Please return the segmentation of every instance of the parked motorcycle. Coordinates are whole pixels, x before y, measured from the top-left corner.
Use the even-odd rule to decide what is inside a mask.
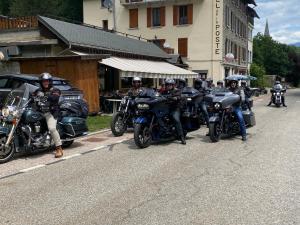
[[[17,152],[33,153],[43,151],[55,146],[47,126],[46,121],[42,113],[36,110],[36,105],[43,106],[41,105],[46,104],[45,97],[36,97],[33,101],[30,97],[32,85],[24,84],[19,88],[11,91],[6,100],[2,112],[2,119],[3,123],[0,127],[0,163],[8,162]],[[65,111],[61,111],[62,116],[58,121],[57,128],[62,139],[63,147],[71,146],[76,138],[86,135],[88,130],[86,123],[86,119],[78,117],[68,116],[69,112]]]
[[[277,107],[281,107],[279,106],[283,105],[283,101],[282,99],[284,95],[286,92],[286,90],[284,89],[273,89],[271,90],[272,98],[272,103]]]
[[[140,148],[145,148],[151,145],[152,142],[157,142],[174,138],[178,138],[174,122],[170,115],[171,108],[169,99],[167,97],[163,96],[158,93],[150,90],[143,95],[136,99],[137,117],[135,120],[134,133],[134,140],[136,145]],[[181,121],[185,136],[189,132],[194,131],[200,128],[201,122],[199,114],[195,114],[187,111],[183,111],[181,115]],[[191,92],[191,99],[193,98],[193,94]]]
[[[233,104],[234,104],[240,101],[240,96],[232,93],[233,92],[226,92],[222,93],[218,93],[214,96],[212,98],[210,106],[210,111],[214,114],[210,119],[209,130],[210,138],[212,142],[218,142],[222,135],[226,135],[230,136],[240,134],[240,127],[236,116],[233,110]],[[252,127],[256,125],[255,114],[251,111],[247,110],[242,111],[246,126],[247,127]]]

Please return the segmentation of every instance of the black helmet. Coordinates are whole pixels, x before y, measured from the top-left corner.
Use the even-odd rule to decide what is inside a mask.
[[[43,82],[41,81],[49,80],[51,82],[53,78],[52,77],[50,73],[45,73],[47,72],[43,73],[42,73],[40,77],[40,81]]]
[[[201,78],[196,78],[194,82],[194,88],[198,90],[202,87],[203,82]]]
[[[217,83],[217,85],[223,85],[224,84],[222,80],[219,80]]]
[[[182,78],[178,80],[178,86],[179,88],[183,88],[187,86],[187,83],[185,79]]]

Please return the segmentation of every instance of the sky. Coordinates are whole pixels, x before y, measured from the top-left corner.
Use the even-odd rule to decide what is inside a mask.
[[[264,33],[266,21],[268,18],[270,32],[271,36],[276,40],[283,43],[290,44],[300,42],[300,0],[256,0],[257,6],[255,9],[259,15],[261,19],[255,21],[255,29],[254,34],[259,32]]]

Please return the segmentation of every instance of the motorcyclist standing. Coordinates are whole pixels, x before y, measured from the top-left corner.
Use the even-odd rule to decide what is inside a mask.
[[[166,79],[165,81],[166,89],[162,94],[166,96],[171,102],[170,106],[171,110],[171,114],[173,119],[174,119],[175,125],[176,130],[179,138],[180,138],[181,144],[185,145],[186,143],[185,137],[183,131],[182,125],[180,120],[181,114],[182,103],[181,92],[179,89],[175,88],[176,83],[174,79]]]
[[[207,109],[207,107],[204,101],[204,97],[207,93],[206,84],[201,78],[196,78],[194,82],[194,88],[199,91],[202,95],[203,96],[203,100],[202,101],[197,104],[199,104],[198,106],[203,114],[207,127],[209,126],[209,115]]]
[[[57,125],[57,119],[59,115],[59,104],[58,106],[60,96],[61,94],[60,90],[53,87],[52,84],[52,78],[51,74],[47,73],[42,73],[40,77],[40,85],[42,86],[33,93],[33,97],[46,97],[46,100],[45,105],[42,106],[37,109],[43,113],[51,136],[55,144],[56,149],[55,150],[55,158],[59,158],[63,156],[63,152],[61,139],[56,127]]]
[[[282,90],[284,89],[283,86],[282,86],[280,81],[276,81],[271,91],[274,90]],[[288,107],[287,106],[285,103],[285,97],[284,95],[280,96],[282,97],[282,102],[284,107]],[[269,103],[268,106],[272,106],[271,105],[273,101],[273,97],[271,94],[271,98]]]
[[[241,105],[242,102],[245,101],[245,94],[243,89],[238,87],[238,80],[236,79],[232,79],[228,81],[229,87],[229,91],[240,96],[241,100],[237,103],[233,105],[234,112],[236,115],[237,116],[240,127],[242,138],[243,142],[247,140],[247,136],[245,123],[242,112]]]

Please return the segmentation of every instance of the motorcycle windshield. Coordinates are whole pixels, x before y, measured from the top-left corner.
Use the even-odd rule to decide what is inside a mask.
[[[18,108],[24,106],[28,101],[31,94],[32,93],[37,89],[35,86],[28,84],[24,84],[18,88],[11,91],[7,97],[5,102],[4,107],[16,107]]]

